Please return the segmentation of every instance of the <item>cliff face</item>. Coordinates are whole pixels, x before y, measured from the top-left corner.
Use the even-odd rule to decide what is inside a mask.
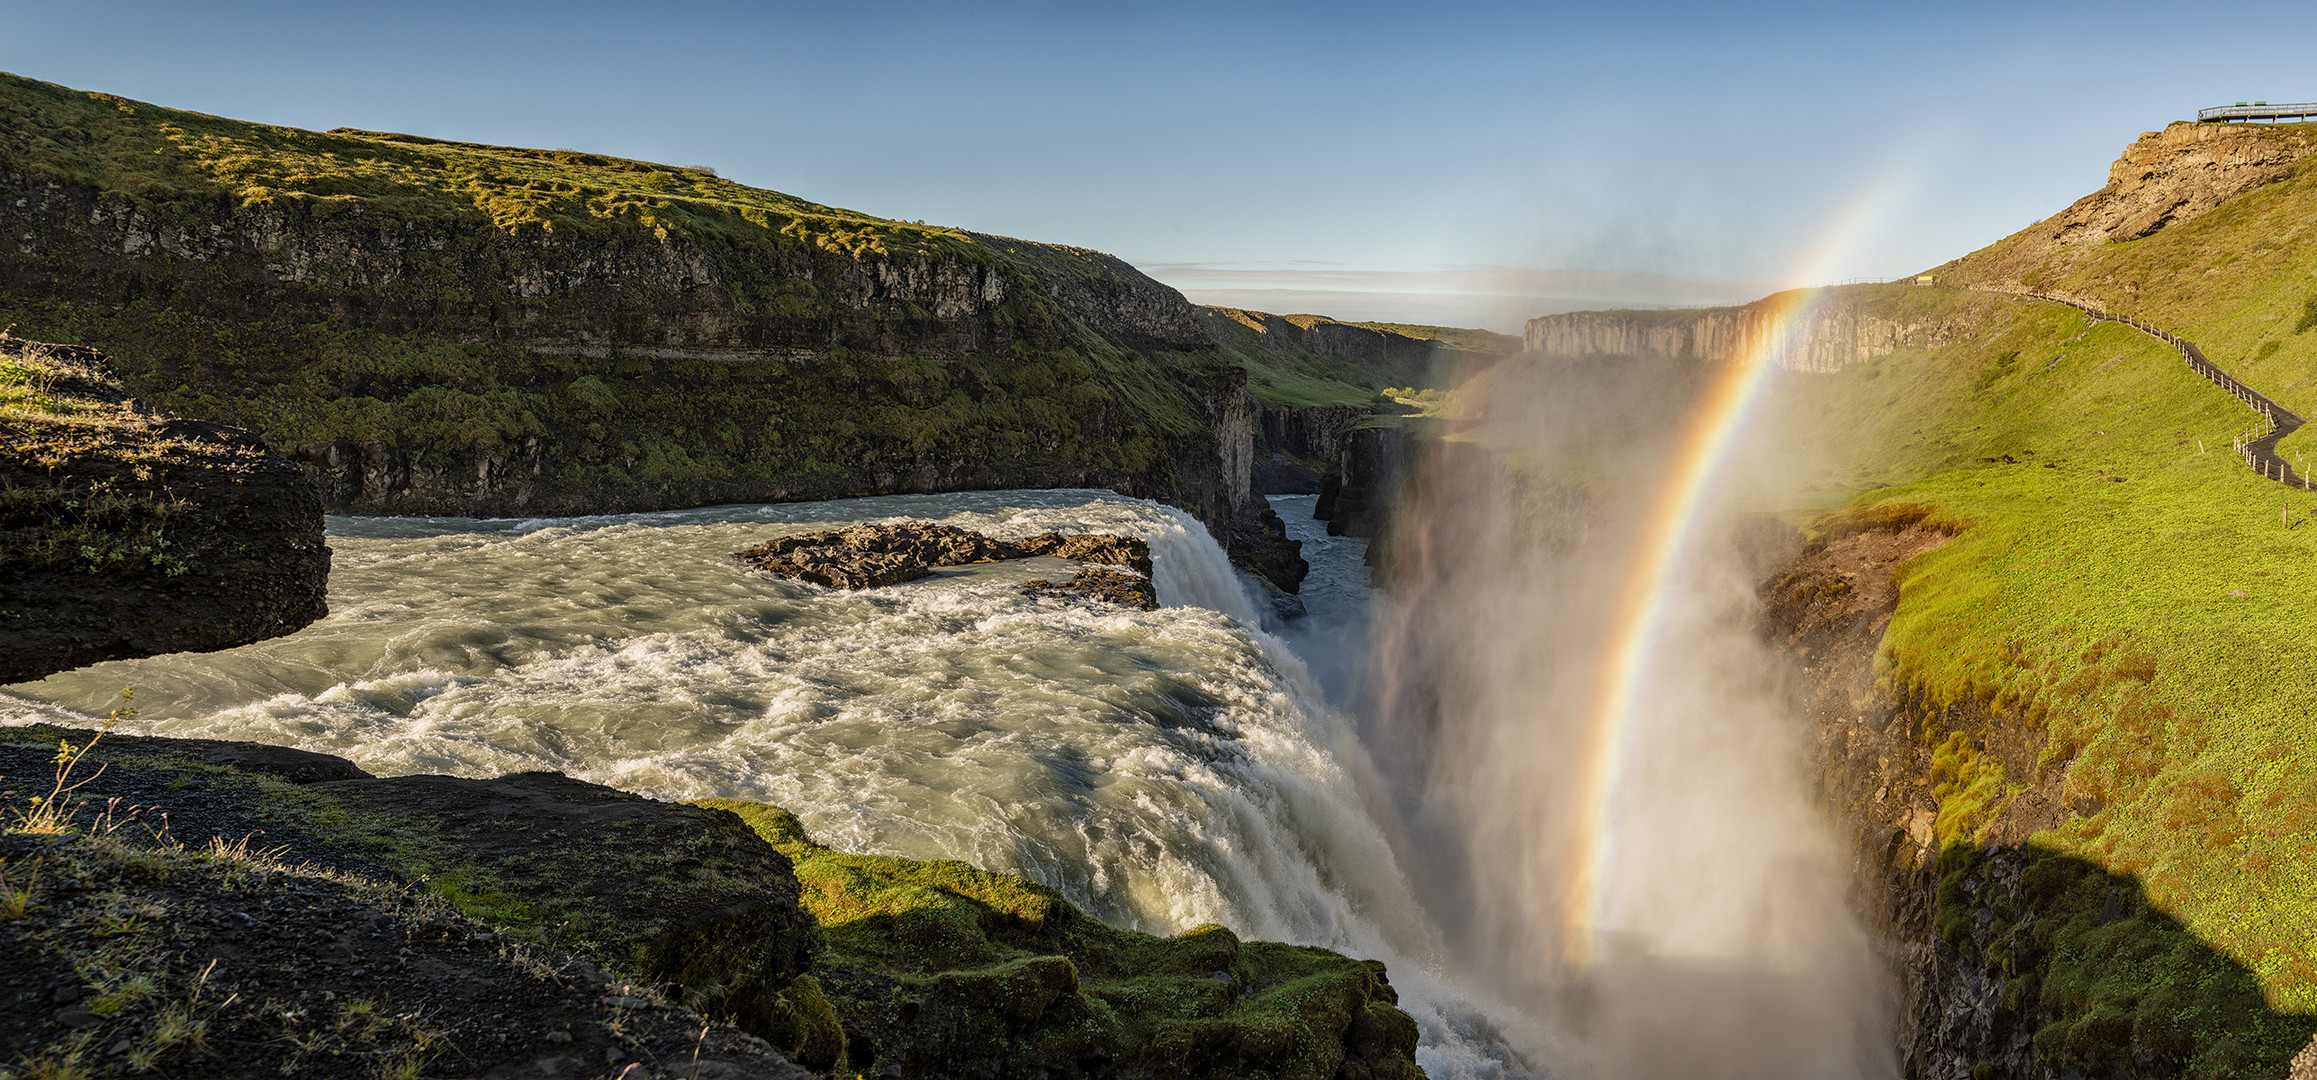
[[[1774,298],[1738,307],[1652,311],[1578,311],[1529,320],[1523,337],[1526,351],[1564,357],[1603,356],[1654,356],[1717,363],[1732,362],[1768,344],[1789,306]],[[1894,318],[1872,309],[1847,292],[1837,292],[1814,302],[1775,361],[1787,370],[1824,373],[1903,349],[1934,348],[1950,340],[1957,329],[1938,320]]]
[[[306,476],[245,430],[142,414],[126,406],[101,376],[101,359],[92,352],[0,338],[0,390],[18,390],[0,411],[0,683],[24,681],[98,661],[231,647],[292,632],[326,614],[325,589],[331,553],[323,544],[320,497]]]
[[[2031,233],[2056,245],[2077,246],[2134,240],[2200,216],[2239,193],[2296,175],[2299,161],[2317,152],[2317,139],[2302,125],[2207,124],[2183,120],[2139,136],[2111,166],[2108,185],[2081,199]]]
[[[1259,402],[1255,407],[1256,434],[1252,472],[1255,489],[1262,494],[1314,494],[1320,492],[1327,473],[1340,467],[1345,441],[1351,427],[1375,416],[1372,406],[1358,404],[1309,406],[1265,405]]]
[[[1216,340],[1256,353],[1273,364],[1314,369],[1306,373],[1334,377],[1347,382],[1401,386],[1425,384],[1442,355],[1451,351],[1439,341],[1308,315],[1285,316],[1230,308],[1202,307],[1197,310],[1203,326]]]
[[[1242,368],[1222,354],[1181,295],[1102,253],[872,218],[716,179],[713,174],[582,154],[487,147],[368,132],[312,133],[244,124],[4,77],[0,100],[12,137],[0,141],[0,316],[27,332],[104,346],[130,393],[173,411],[251,428],[324,475],[331,509],[390,513],[537,515],[995,487],[1100,486],[1185,507],[1225,536],[1240,516],[1269,517],[1246,477],[1253,435]]]
[[[505,339],[537,353],[722,361],[824,361],[835,351],[950,359],[973,351],[1073,347],[1081,330],[1139,348],[1198,350],[1209,346],[1184,298],[1121,261],[1097,252],[952,231],[855,247],[797,240],[798,231],[734,237],[617,221],[602,229],[502,228],[461,215],[412,219],[352,204],[286,197],[251,206],[210,192],[171,193],[166,202],[12,168],[0,212],[17,243],[0,251],[0,286],[22,297],[111,304],[170,302],[211,318],[356,324],[387,333],[428,332],[458,339]],[[397,136],[326,137],[353,153],[403,145]]]
[[[1951,541],[1950,534],[1921,524],[1928,507],[1901,506],[1829,520],[1818,540],[1777,562],[1762,585],[1763,629],[1795,662],[1818,796],[1850,846],[1855,901],[1900,985],[1898,1045],[1906,1077],[1926,1079],[1978,1075],[2065,1080],[2216,1075],[2273,1075],[2317,1033],[2317,1018],[2271,1012],[2249,971],[2169,915],[2135,877],[2042,844],[2035,838],[2104,810],[2100,799],[2069,793],[2067,764],[2046,753],[2050,736],[2030,709],[1975,697],[1947,702],[1891,685],[1891,672],[1877,673],[1877,656],[1902,594],[1893,577],[1905,561]],[[1984,776],[2009,779],[2000,814],[1975,836],[1954,835],[1962,804],[1987,797]]]
[[[1305,407],[1368,402],[1387,387],[1444,386],[1453,384],[1464,372],[1494,363],[1518,349],[1518,339],[1482,331],[1443,327],[1347,323],[1315,315],[1280,315],[1232,308],[1202,307],[1195,310],[1201,329],[1228,354],[1250,370],[1250,391],[1267,407]]]
[[[2317,124],[2209,124],[2178,122],[2140,136],[2111,164],[2108,183],[2057,214],[1935,271],[1943,281],[2079,296],[2096,307],[2152,318],[2196,339],[2209,351],[2236,336],[2254,333],[2249,323],[2229,325],[2261,308],[2261,291],[2299,273],[2296,231],[2306,215],[2308,161],[2317,151]],[[2214,215],[2224,204],[2234,204],[2238,212]],[[2217,336],[2208,320],[2228,327]],[[2299,294],[2277,301],[2298,305]]]

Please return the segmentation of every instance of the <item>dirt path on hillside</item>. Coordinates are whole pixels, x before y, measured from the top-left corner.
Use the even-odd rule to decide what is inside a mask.
[[[2035,291],[2022,287],[1975,285],[1974,290],[2033,298],[2077,308],[2096,320],[2117,322],[2162,340],[2179,352],[2192,370],[2226,391],[2266,420],[2271,430],[2255,439],[2238,439],[2234,447],[2249,467],[2265,478],[2307,490],[2317,489],[2310,477],[2300,474],[2277,450],[2277,444],[2306,423],[2302,417],[2260,393],[2211,362],[2197,346],[2178,335],[2130,317],[2106,311],[2086,299]]]

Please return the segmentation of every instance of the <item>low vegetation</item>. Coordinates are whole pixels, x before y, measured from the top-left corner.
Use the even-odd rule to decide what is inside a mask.
[[[794,816],[776,807],[725,799],[698,804],[734,811],[791,860],[827,946],[790,1037],[808,1064],[895,1059],[946,1063],[939,1071],[957,1075],[1037,1075],[1105,1054],[1130,1071],[1146,1068],[1186,1076],[1263,1076],[1320,1080],[1344,1075],[1346,1043],[1372,1048],[1358,1075],[1416,1078],[1414,1023],[1396,1009],[1381,967],[1323,950],[1272,943],[1243,943],[1227,928],[1207,925],[1170,939],[1114,928],[1082,913],[1053,891],[1022,878],[978,870],[966,864],[837,852],[812,842]],[[815,1032],[810,1019],[825,1007],[838,1030]],[[925,1028],[950,1032],[945,1045],[927,1044]]]
[[[289,1075],[346,1078],[407,1078],[527,1067],[543,1074],[635,1062],[665,1070],[685,1059],[758,1065],[753,1075],[779,1075],[781,1060],[721,1024],[713,1032],[646,985],[623,983],[567,956],[523,944],[457,913],[440,893],[296,859],[252,833],[188,841],[173,833],[166,811],[105,792],[122,784],[104,733],[77,733],[43,744],[14,728],[5,748],[11,761],[27,761],[26,742],[52,747],[43,770],[15,769],[0,782],[0,1006],[0,1080],[75,1080],[102,1076]],[[179,805],[198,778],[183,772],[156,793]],[[258,787],[285,797],[291,785],[252,777]],[[111,719],[130,716],[125,699]]]
[[[161,483],[179,455],[202,455],[206,449],[193,440],[163,432],[159,420],[128,405],[119,386],[88,351],[46,345],[0,334],[0,553],[0,566],[19,574],[59,568],[78,572],[183,575],[193,567],[209,530],[193,520],[188,501]]]
[[[2317,616],[2317,496],[2255,477],[2229,447],[2260,421],[2153,338],[2058,305],[1947,288],[1865,287],[1853,291],[1896,319],[1936,315],[1976,329],[1943,348],[1888,355],[1830,375],[1788,377],[1764,425],[1806,435],[1804,450],[1776,465],[1804,476],[1801,503],[1841,504],[1819,529],[1879,507],[1911,506],[1957,538],[1899,569],[1900,603],[1878,665],[1891,694],[1912,703],[1938,780],[1943,921],[1963,915],[1959,887],[2007,845],[2025,845],[2025,885],[2001,916],[2037,943],[2034,965],[2005,956],[2054,1020],[2036,1036],[2035,1051],[2049,1063],[2087,1068],[2150,1054],[2193,1076],[2277,1075],[2317,1024],[2317,819],[2317,684],[2306,629]],[[2317,342],[2293,329],[2317,278],[2317,261],[2290,242],[2317,200],[2317,176],[2265,186],[2147,238],[2057,257],[2038,284],[2096,298],[2195,340],[2214,360],[2292,409],[2317,412]],[[2027,733],[2040,749],[2030,768],[2011,768],[1974,748],[1993,725]],[[2034,791],[2070,810],[2020,836],[2010,807]],[[1985,253],[1941,271],[1941,282],[1972,282]]]
[[[1218,926],[1167,939],[1106,926],[1035,883],[954,863],[847,854],[812,843],[787,811],[754,803],[662,804],[546,773],[473,781],[442,777],[368,778],[338,758],[236,744],[124,739],[37,726],[0,728],[0,965],[0,1044],[23,1049],[0,1063],[0,1078],[199,1073],[229,1060],[312,1076],[483,1074],[500,1062],[547,1075],[633,1061],[676,1076],[687,1053],[764,1065],[768,1045],[675,1005],[727,1020],[826,1076],[1022,1075],[1044,1068],[1075,1074],[1413,1078],[1416,1032],[1378,966],[1315,948],[1244,942]]]

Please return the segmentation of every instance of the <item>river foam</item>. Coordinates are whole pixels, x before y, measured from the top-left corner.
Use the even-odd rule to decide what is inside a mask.
[[[0,693],[0,722],[91,723],[123,685],[138,688],[133,733],[271,741],[347,756],[374,773],[482,776],[542,768],[665,799],[745,798],[791,808],[820,841],[842,849],[965,861],[1041,880],[1107,921],[1161,934],[1219,922],[1248,937],[1316,944],[1386,961],[1427,1038],[1419,1057],[1435,1077],[1502,1075],[1506,1055],[1438,967],[1439,946],[1368,807],[1370,773],[1349,721],[1326,705],[1294,652],[1258,628],[1257,609],[1205,528],[1180,510],[1097,491],[1006,491],[536,520],[331,518],[331,615],[295,635],[225,652],[105,663]],[[780,534],[892,519],[928,519],[1011,538],[1049,530],[1126,532],[1150,541],[1161,610],[1144,612],[1022,594],[1019,582],[1067,576],[1072,564],[1050,559],[949,568],[903,586],[852,593],[781,580],[744,569],[728,553]]]

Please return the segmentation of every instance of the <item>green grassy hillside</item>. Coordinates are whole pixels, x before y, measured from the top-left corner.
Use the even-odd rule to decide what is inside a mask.
[[[1844,504],[1821,529],[1866,512],[1922,512],[1956,539],[1900,567],[1901,599],[1877,663],[1886,687],[1922,712],[1919,736],[1934,753],[1944,871],[1960,876],[1978,851],[2022,843],[2059,865],[2071,859],[2138,883],[2150,911],[2178,919],[2178,934],[2138,920],[2095,939],[2102,893],[2053,887],[2041,909],[2014,914],[2045,950],[2036,967],[2044,1006],[2059,1018],[2035,1038],[2039,1056],[2080,1065],[2146,1053],[2181,1062],[2184,1075],[2279,1075],[2312,1026],[2277,1018],[2317,1016],[2317,638],[2317,497],[2254,477],[2228,449],[2254,417],[2152,338],[2057,305],[1943,286],[2016,282],[2083,296],[2185,335],[2217,362],[2299,413],[2317,412],[2317,251],[2301,241],[2317,215],[2317,173],[2269,182],[2137,240],[2058,247],[2034,229],[1939,270],[1943,288],[1863,287],[1851,291],[1892,316],[1936,315],[1973,328],[1945,347],[1896,353],[1830,375],[1785,377],[1764,425],[1798,436],[1804,502]],[[2257,991],[2218,1015],[2189,1008],[2227,998],[2203,945],[2248,971]],[[2008,767],[1985,748],[1996,728],[2026,733],[2037,754]],[[2034,794],[2071,808],[2024,831],[2013,804]]]
[[[889,221],[719,179],[712,170],[676,167],[570,151],[499,147],[350,129],[321,132],[243,122],[7,76],[0,78],[0,114],[18,137],[8,151],[8,165],[30,176],[132,195],[151,207],[187,198],[227,198],[246,208],[294,202],[316,209],[411,221],[446,221],[489,226],[508,233],[584,233],[629,224],[676,233],[729,236],[744,243],[767,242],[759,230],[848,253],[930,250],[971,253],[980,246],[959,230]]]
[[[1248,370],[1248,392],[1266,407],[1289,407],[1352,405],[1384,407],[1390,403],[1385,389],[1442,385],[1462,362],[1493,360],[1519,349],[1519,339],[1478,330],[1393,324],[1345,322],[1318,315],[1285,315],[1209,306],[1198,309],[1202,327],[1227,355]]]
[[[1106,486],[1183,505],[1221,529],[1236,513],[1215,433],[1238,403],[1243,368],[1206,336],[1181,296],[1104,254],[873,217],[719,179],[710,172],[580,153],[486,146],[350,129],[316,133],[208,116],[0,75],[0,222],[16,240],[0,252],[0,329],[102,349],[128,393],[167,412],[252,428],[326,475],[333,508],[374,512],[494,514],[600,512],[708,503],[1013,486]]]

